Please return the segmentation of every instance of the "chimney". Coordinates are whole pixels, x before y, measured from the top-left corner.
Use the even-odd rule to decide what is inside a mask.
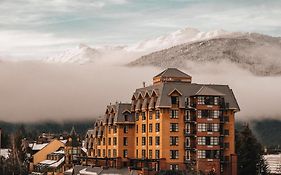
[[[143,82],[143,87],[146,87],[145,82]]]

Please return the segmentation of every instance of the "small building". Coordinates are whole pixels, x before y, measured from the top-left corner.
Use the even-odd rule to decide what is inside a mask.
[[[281,153],[277,154],[272,154],[264,155],[264,158],[268,166],[269,173],[272,174],[281,174]]]

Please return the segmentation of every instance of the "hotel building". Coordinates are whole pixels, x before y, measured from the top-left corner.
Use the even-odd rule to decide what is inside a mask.
[[[142,170],[143,174],[147,171],[171,170],[196,171],[205,174],[218,174],[237,175],[237,157],[235,153],[235,138],[234,119],[235,113],[240,110],[234,95],[228,85],[200,84],[191,83],[192,77],[174,68],[168,68],[153,78],[153,85],[136,89],[132,96],[131,104],[119,103],[107,106],[105,116],[95,122],[94,129],[88,131],[86,138],[86,146],[88,150],[88,157],[95,158],[95,162],[101,162],[100,165],[104,165],[105,161],[107,166],[111,166],[120,167],[129,166],[133,168]],[[148,167],[145,171],[142,167]]]

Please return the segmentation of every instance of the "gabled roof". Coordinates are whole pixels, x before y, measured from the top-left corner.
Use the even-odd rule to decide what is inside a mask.
[[[218,91],[206,86],[202,86],[199,90],[195,95],[200,96],[223,96],[226,95],[220,92],[218,92]]]
[[[157,77],[177,77],[186,78],[190,78],[192,77],[187,74],[181,71],[176,68],[168,68],[162,72],[154,77],[154,78]]]

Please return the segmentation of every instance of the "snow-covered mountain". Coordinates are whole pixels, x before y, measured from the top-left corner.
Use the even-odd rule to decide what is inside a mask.
[[[160,36],[156,38],[143,41],[137,43],[133,45],[126,48],[125,49],[129,51],[137,51],[148,52],[160,50],[164,49],[181,44],[191,42],[204,40],[219,37],[231,35],[231,36],[236,35],[240,35],[240,33],[238,32],[229,32],[222,30],[217,30],[206,32],[199,31],[198,29],[192,28],[184,28],[171,33],[166,35]]]
[[[160,51],[155,52],[144,56],[130,63],[129,66],[143,66],[145,65],[161,67],[187,67],[187,61],[193,61],[198,63],[202,63],[227,61],[235,64],[244,69],[248,70],[257,75],[281,75],[281,37],[274,37],[253,33],[241,33],[238,35],[233,35],[223,36],[205,40],[189,43],[187,43],[176,46]]]
[[[76,48],[67,50],[60,54],[49,57],[43,60],[49,63],[77,63],[82,64],[94,62],[96,59],[107,58],[111,58],[113,53],[115,57],[119,55],[120,59],[124,57],[131,57],[128,59],[133,60],[143,55],[156,51],[164,49],[184,43],[204,40],[223,36],[234,35],[238,35],[239,33],[228,32],[221,30],[217,30],[209,32],[200,32],[199,30],[191,28],[185,28],[159,37],[139,42],[130,46],[108,46],[92,47],[81,44]]]
[[[97,59],[98,59],[101,53],[96,49],[95,49],[83,44],[81,44],[75,48],[67,50],[59,54],[48,58],[43,60],[44,61],[50,63],[74,63],[83,64],[93,62]]]

